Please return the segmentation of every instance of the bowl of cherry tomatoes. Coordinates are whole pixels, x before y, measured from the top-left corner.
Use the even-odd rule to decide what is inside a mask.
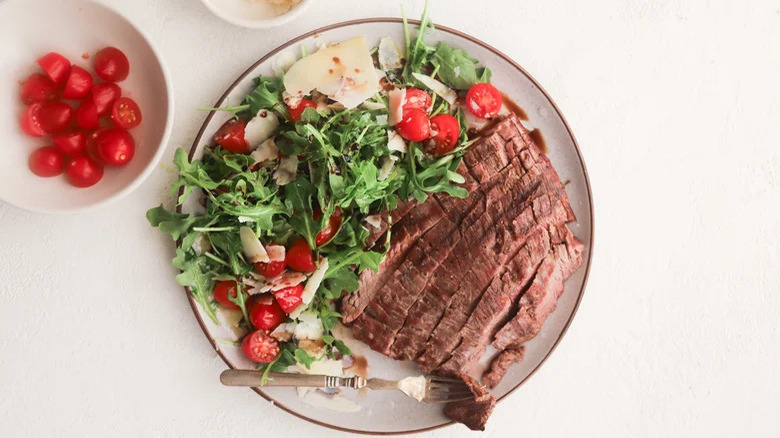
[[[0,131],[5,135],[4,158],[0,162],[0,200],[27,210],[48,213],[72,213],[99,207],[130,193],[152,172],[162,156],[171,130],[173,118],[173,101],[172,88],[164,65],[150,42],[138,28],[112,9],[91,0],[6,0],[0,4],[0,104],[6,109],[0,112]]]

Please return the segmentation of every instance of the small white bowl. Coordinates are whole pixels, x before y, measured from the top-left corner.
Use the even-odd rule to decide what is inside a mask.
[[[152,172],[163,154],[173,123],[173,92],[168,73],[150,40],[135,26],[115,11],[91,0],[5,0],[0,3],[0,109],[0,132],[3,137],[2,158],[0,162],[0,200],[30,211],[55,214],[80,212],[102,206],[132,192]],[[51,51],[58,52],[94,74],[92,55],[107,45],[117,47],[126,54],[130,62],[130,73],[127,79],[119,84],[125,95],[135,100],[141,109],[144,122],[130,131],[136,141],[135,157],[126,165],[119,168],[106,168],[104,178],[91,188],[81,189],[71,186],[64,176],[41,178],[32,174],[27,163],[30,153],[36,148],[50,144],[49,139],[26,136],[18,126],[25,105],[20,101],[21,83],[29,74],[40,70],[36,63],[37,58]]]
[[[267,0],[201,0],[204,5],[214,14],[226,21],[239,26],[250,28],[268,28],[278,26],[289,22],[300,15],[304,10],[310,6],[312,0],[303,0],[297,5],[287,12],[277,16],[274,6]]]

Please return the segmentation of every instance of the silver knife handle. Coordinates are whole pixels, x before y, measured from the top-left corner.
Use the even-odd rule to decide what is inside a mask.
[[[348,387],[356,389],[360,389],[366,385],[366,380],[359,376],[343,378],[334,376],[318,375],[292,374],[290,373],[269,373],[268,378],[264,386],[269,387],[316,387],[325,388]],[[260,387],[262,378],[263,372],[250,370],[234,370],[233,369],[223,371],[220,376],[221,382],[227,386],[237,386]]]

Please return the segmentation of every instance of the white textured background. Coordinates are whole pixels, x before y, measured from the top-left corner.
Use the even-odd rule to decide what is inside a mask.
[[[592,179],[596,216],[595,258],[585,298],[566,338],[538,373],[497,408],[483,436],[777,436],[780,432],[780,232],[780,150],[776,132],[780,116],[780,1],[638,0],[627,1],[433,0],[434,21],[471,33],[512,56],[538,79],[558,103],[579,140]],[[160,167],[139,190],[114,206],[82,216],[50,217],[28,214],[0,203],[0,436],[210,436],[336,436],[334,432],[305,423],[262,402],[252,391],[223,388],[216,378],[224,366],[202,334],[170,267],[171,242],[146,224],[144,210],[164,200],[173,175]],[[215,18],[197,0],[107,0],[153,37],[174,78],[177,118],[164,162],[169,163],[175,146],[189,146],[205,115],[195,108],[212,104],[237,75],[267,51],[301,33],[336,21],[371,16],[398,16],[397,1],[320,0],[294,24],[268,31],[238,29]],[[430,433],[432,437],[467,436],[468,432],[459,426]],[[419,16],[422,2],[406,0],[408,15]]]

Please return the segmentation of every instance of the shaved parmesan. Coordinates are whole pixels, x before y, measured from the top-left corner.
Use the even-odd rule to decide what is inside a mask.
[[[348,109],[355,108],[380,90],[379,84],[371,56],[365,38],[358,37],[353,39],[322,49],[294,63],[284,76],[284,85],[287,92],[293,96],[305,96],[315,89],[342,104]]]
[[[403,117],[403,106],[406,102],[406,90],[397,88],[389,91],[389,124],[394,127]]]
[[[361,104],[361,107],[370,111],[377,110],[383,110],[387,107],[382,103],[377,102],[373,101],[366,101]]]
[[[249,156],[254,159],[256,163],[260,163],[277,159],[279,150],[276,145],[273,137],[266,140],[257,147]]]
[[[269,245],[265,247],[271,262],[280,261],[285,261],[286,252],[285,247],[281,245]]]
[[[272,63],[272,70],[275,76],[283,76],[286,72],[296,61],[296,57],[295,53],[289,50],[284,50],[275,57]]]
[[[230,334],[234,337],[230,340],[239,340],[248,332],[244,327],[244,325],[240,323],[243,318],[243,313],[239,310],[233,310],[222,308],[216,313],[221,326],[227,327],[230,331]]]
[[[404,57],[392,38],[386,36],[381,38],[378,46],[377,55],[380,66],[384,71],[398,70],[403,67],[401,60]]]
[[[375,117],[376,119],[377,124],[381,126],[386,126],[388,123],[388,116],[384,114],[380,114]]]
[[[253,118],[247,123],[244,136],[251,149],[258,147],[262,143],[271,137],[273,133],[279,125],[279,121],[275,114],[266,110],[262,110]]]
[[[323,258],[320,262],[318,267],[311,275],[306,283],[302,296],[302,304],[297,307],[294,311],[290,313],[290,318],[296,318],[306,309],[313,299],[318,288],[323,280],[328,268],[328,258]]]
[[[295,338],[299,340],[305,339],[312,340],[316,340],[321,339],[324,334],[324,331],[322,322],[315,313],[308,311],[299,314],[298,320],[299,322],[295,325],[294,334]]]
[[[413,77],[441,97],[451,105],[455,103],[457,99],[457,93],[441,82],[429,76],[418,73],[412,73]]]
[[[274,172],[273,177],[279,187],[285,185],[295,180],[297,173],[298,157],[293,155],[294,156],[286,156],[281,158],[279,165],[276,171]]]
[[[377,180],[380,181],[387,179],[392,172],[394,167],[394,164],[399,158],[393,155],[390,155],[383,157],[382,164],[378,172]],[[365,219],[368,220],[368,217]]]
[[[373,228],[378,230],[381,226],[382,221],[382,217],[378,214],[372,214],[374,215],[369,215],[364,218],[364,222],[369,225]]]
[[[242,245],[244,253],[249,261],[252,263],[266,263],[270,261],[266,251],[253,230],[245,226],[241,226],[239,230]]]
[[[397,151],[403,153],[407,153],[407,145],[403,138],[393,129],[387,130],[388,136],[388,148],[392,151]]]
[[[283,90],[282,95],[282,99],[288,107],[293,108],[297,107],[301,102],[303,100],[303,96],[293,96],[285,90]]]

